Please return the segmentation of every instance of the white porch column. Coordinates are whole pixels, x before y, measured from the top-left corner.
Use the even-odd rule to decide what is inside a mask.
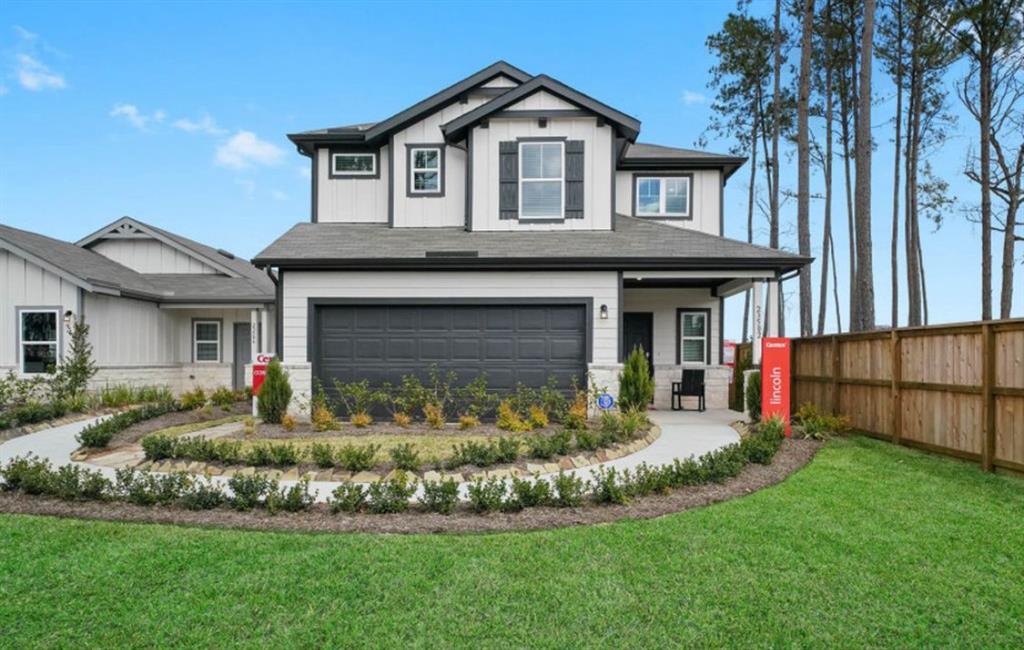
[[[269,338],[269,326],[268,309],[265,307],[260,310],[261,323],[260,332],[260,352],[263,353],[269,352],[269,348],[268,344]]]
[[[752,310],[752,364],[755,366],[760,366],[761,360],[761,342],[764,322],[762,306],[762,299],[763,283],[759,280],[755,280],[752,284],[753,307]]]
[[[256,356],[262,350],[259,350],[259,337],[258,333],[259,325],[259,309],[252,309],[250,317],[250,340],[251,362],[255,364]]]
[[[768,281],[768,304],[767,337],[778,337],[780,317],[779,282],[776,278]]]

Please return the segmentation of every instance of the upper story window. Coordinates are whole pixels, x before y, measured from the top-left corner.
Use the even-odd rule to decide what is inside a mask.
[[[674,218],[691,218],[691,188],[692,176],[687,175],[679,176],[635,176],[634,182],[635,206],[635,216]]]
[[[409,196],[443,196],[443,186],[444,150],[442,145],[407,145],[408,175],[407,187]]]
[[[520,199],[519,218],[563,218],[565,201],[564,148],[565,144],[562,140],[554,142],[519,142],[519,195]]]
[[[52,309],[23,309],[18,312],[19,316],[18,345],[21,371],[26,374],[45,373],[52,372],[57,364],[59,347],[58,310]]]
[[[331,162],[331,176],[336,177],[354,177],[363,176],[372,177],[377,175],[377,154],[372,152],[342,152],[332,153]]]

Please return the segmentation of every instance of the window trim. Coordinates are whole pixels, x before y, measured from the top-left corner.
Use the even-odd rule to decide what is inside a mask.
[[[683,365],[708,366],[712,365],[711,360],[711,318],[712,312],[711,308],[686,307],[676,308],[676,365],[679,366]],[[698,362],[692,361],[684,362],[682,358],[682,343],[683,339],[682,330],[682,319],[685,314],[702,314],[705,319],[705,333],[703,338],[705,339],[704,358],[704,362]],[[686,338],[693,339],[698,338],[694,336]]]
[[[539,139],[521,139],[517,141],[517,173],[518,201],[517,212],[519,221],[538,222],[559,222],[565,220],[566,192],[566,171],[565,156],[566,138],[541,138]],[[523,182],[550,182],[558,180],[561,184],[560,201],[560,213],[556,215],[539,215],[531,216],[523,214]],[[525,179],[523,175],[523,147],[533,145],[544,145],[547,144],[558,144],[560,151],[560,178],[546,178],[542,177]]]
[[[191,335],[192,343],[192,363],[200,364],[215,363],[222,363],[223,355],[223,339],[224,335],[223,320],[218,318],[192,318],[192,325]],[[217,358],[214,360],[202,360],[198,359],[198,341],[196,329],[198,324],[216,324],[217,328]],[[202,343],[209,343],[214,341],[203,340]]]
[[[406,196],[410,198],[415,197],[445,197],[446,144],[442,143],[406,143]],[[413,181],[415,171],[413,167],[414,159],[414,153],[418,150],[439,150],[438,167],[438,173],[439,181],[437,190],[415,190]],[[431,171],[425,169],[419,171]]]
[[[62,307],[58,306],[17,306],[16,311],[15,326],[16,356],[18,367],[17,373],[22,376],[29,375],[43,375],[52,374],[45,371],[39,372],[25,372],[24,367],[24,344],[42,345],[56,344],[56,362],[59,363],[62,359],[62,321],[61,317]],[[44,341],[26,342],[22,340],[23,332],[22,315],[26,313],[53,313],[55,317],[55,341]]]
[[[639,218],[666,220],[693,220],[693,197],[694,173],[658,173],[640,172],[632,174],[632,216]],[[638,186],[640,180],[651,179],[658,179],[662,181],[662,189],[664,186],[664,179],[683,178],[687,180],[688,186],[686,211],[682,213],[669,213],[663,211],[655,214],[649,213],[641,213],[638,208],[639,204]],[[663,188],[660,194],[659,209],[664,206],[666,198]]]
[[[375,179],[380,178],[380,154],[379,150],[353,149],[346,149],[330,148],[328,151],[328,177],[331,179]],[[336,172],[335,159],[339,156],[371,156],[373,163],[373,170],[368,172]]]

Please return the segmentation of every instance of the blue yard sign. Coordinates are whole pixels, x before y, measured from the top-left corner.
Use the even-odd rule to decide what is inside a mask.
[[[615,404],[615,400],[609,393],[604,393],[597,397],[597,406],[603,410],[607,410],[613,408]]]

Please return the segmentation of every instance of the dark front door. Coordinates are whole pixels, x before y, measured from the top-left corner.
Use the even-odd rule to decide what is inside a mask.
[[[623,316],[623,356],[628,356],[635,347],[640,347],[646,354],[650,371],[653,377],[653,313],[647,312],[625,312]]]
[[[249,323],[234,323],[234,337],[233,364],[232,373],[234,390],[240,390],[246,385],[244,373],[246,364],[250,363],[252,358],[251,341],[250,333],[251,329]]]

